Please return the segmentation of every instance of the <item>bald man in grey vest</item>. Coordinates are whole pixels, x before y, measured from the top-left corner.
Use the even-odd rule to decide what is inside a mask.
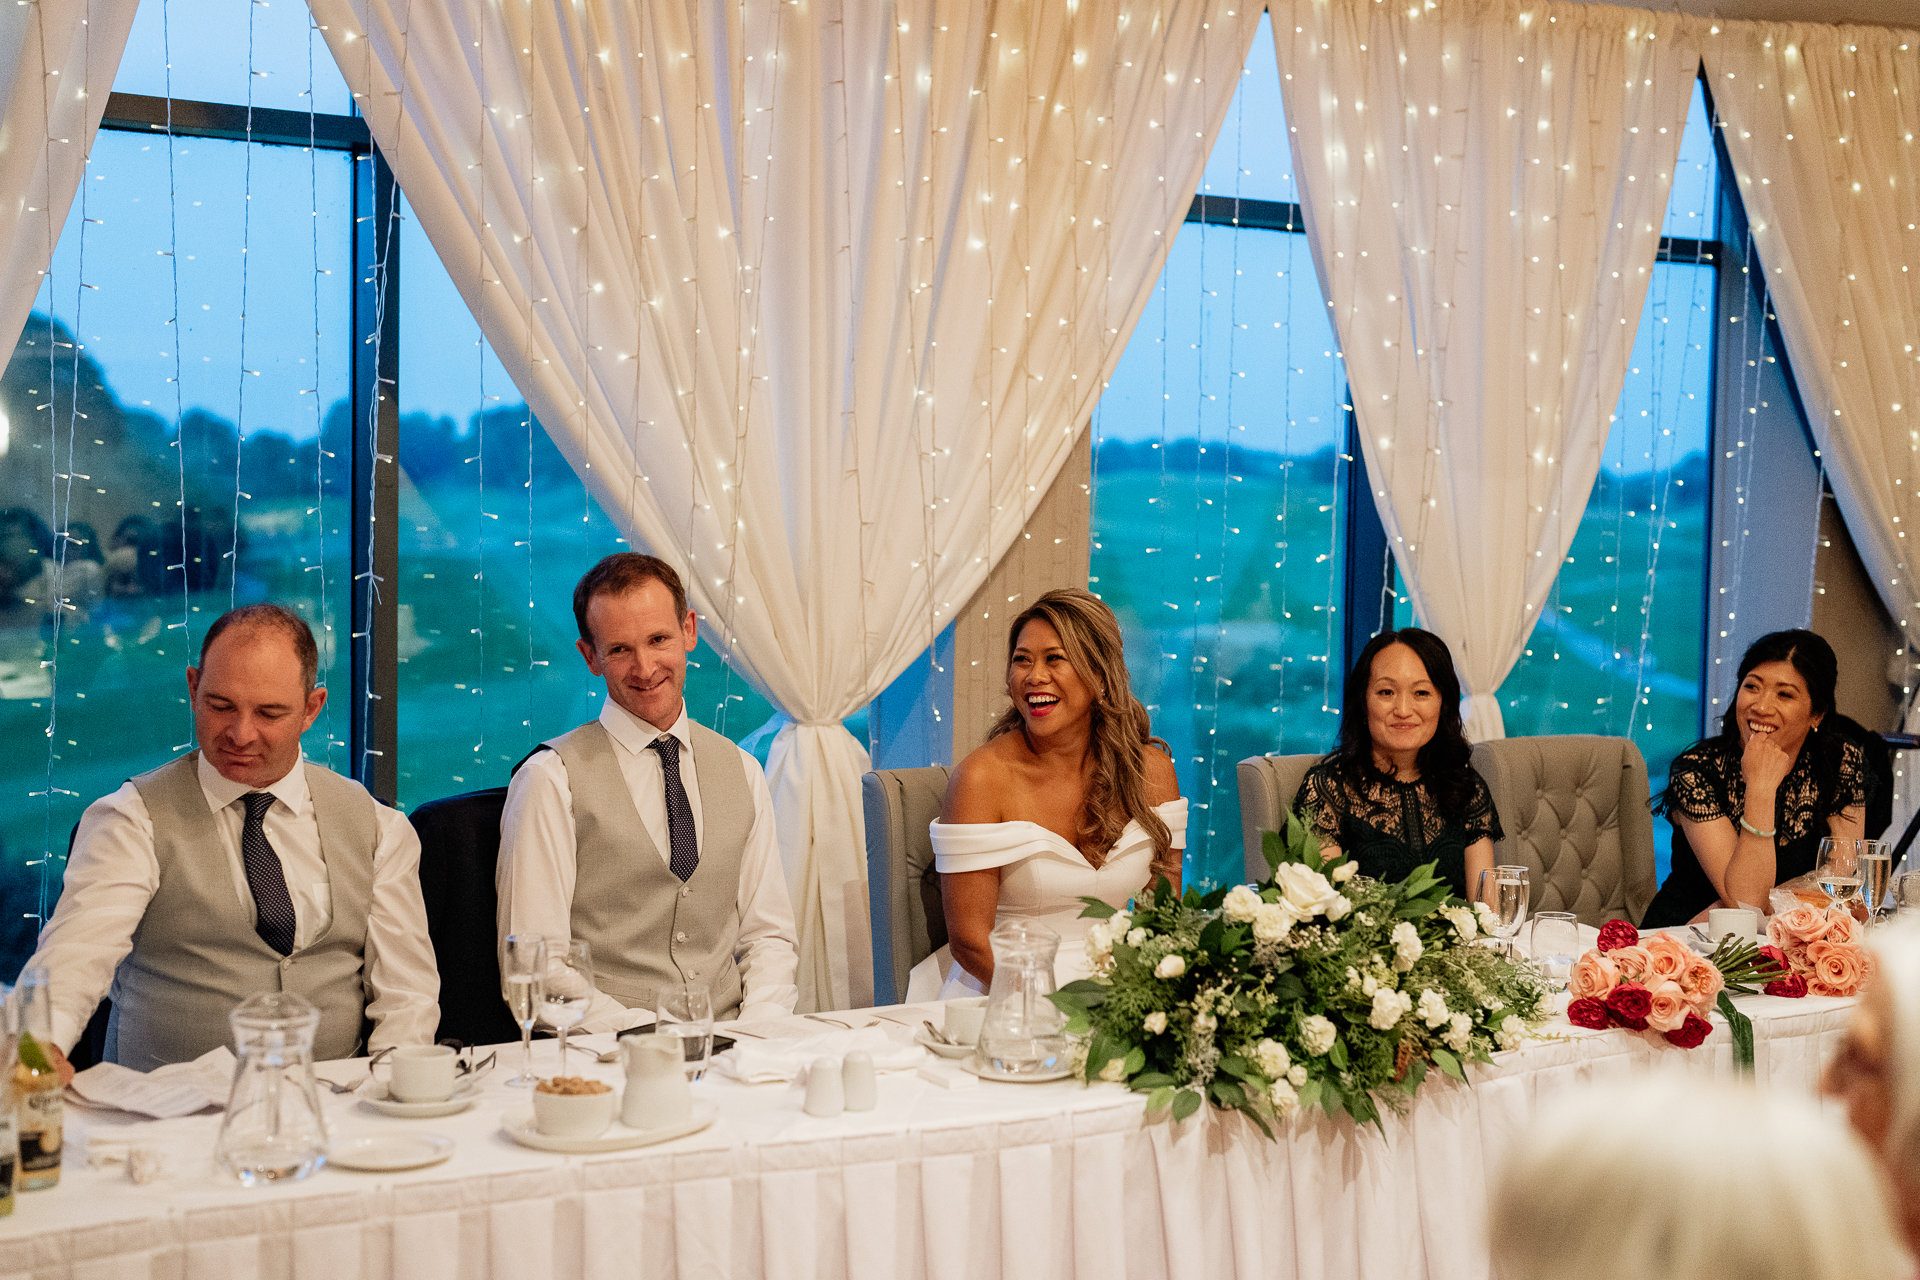
[[[61,897],[30,963],[50,970],[55,1046],[70,1051],[103,995],[112,994],[105,1059],[141,1070],[191,1059],[232,1041],[227,1014],[254,992],[298,991],[320,1010],[315,1057],[342,1058],[392,1045],[431,1043],[438,1021],[438,978],[417,875],[420,845],[405,815],[377,803],[359,784],[301,759],[300,740],[326,703],[326,688],[315,688],[318,651],[307,623],[283,607],[263,603],[233,610],[212,623],[202,643],[199,666],[186,669],[198,749],[131,781],[87,808],[77,829]]]
[[[797,1002],[795,924],[776,842],[770,795],[758,762],[736,744],[689,719],[683,697],[688,654],[697,644],[696,622],[675,569],[656,558],[629,552],[607,556],[580,580],[573,597],[580,651],[590,671],[605,681],[605,703],[598,719],[551,740],[516,771],[505,803],[497,877],[499,933],[589,942],[597,989],[582,1026],[600,1032],[651,1022],[657,992],[664,986],[695,985],[709,990],[716,1020],[789,1015]]]

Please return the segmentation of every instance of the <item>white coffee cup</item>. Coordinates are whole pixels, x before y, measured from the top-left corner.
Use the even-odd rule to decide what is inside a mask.
[[[1756,913],[1745,908],[1715,908],[1708,912],[1708,937],[1716,943],[1724,936],[1730,934],[1742,939],[1750,939],[1757,936],[1758,930]]]
[[[391,1097],[397,1101],[411,1103],[445,1101],[453,1092],[456,1076],[457,1052],[449,1046],[406,1046],[395,1049],[388,1057],[391,1073],[388,1089]]]
[[[943,1030],[948,1039],[957,1044],[974,1045],[978,1040],[986,1010],[987,996],[954,998],[945,1002]]]

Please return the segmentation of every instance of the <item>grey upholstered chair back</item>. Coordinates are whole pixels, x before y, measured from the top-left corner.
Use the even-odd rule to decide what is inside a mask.
[[[1475,745],[1471,761],[1488,785],[1506,837],[1496,847],[1497,861],[1530,868],[1531,910],[1571,910],[1585,924],[1597,926],[1612,918],[1639,922],[1657,889],[1647,765],[1637,747],[1628,739],[1588,735],[1515,737]]]
[[[948,942],[939,881],[936,873],[928,825],[939,816],[952,767],[937,765],[928,767],[867,772],[862,781],[871,910],[875,998],[876,1005],[896,1004],[905,994],[912,966]]]
[[[1271,874],[1261,849],[1262,832],[1280,829],[1286,812],[1292,805],[1308,770],[1323,757],[1317,754],[1280,756],[1256,756],[1239,761],[1237,768],[1243,836],[1244,874],[1249,882],[1263,880]]]

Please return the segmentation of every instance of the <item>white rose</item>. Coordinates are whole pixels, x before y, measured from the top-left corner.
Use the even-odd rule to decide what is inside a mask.
[[[1516,1048],[1527,1038],[1528,1030],[1525,1022],[1518,1014],[1510,1014],[1494,1028],[1494,1035],[1499,1048],[1504,1050]]]
[[[1470,1046],[1472,1023],[1470,1018],[1465,1013],[1454,1013],[1449,1020],[1449,1028],[1443,1038],[1447,1046],[1456,1053],[1465,1053]]]
[[[1490,996],[1483,1003],[1484,1008],[1491,1012],[1497,1012],[1505,1007],[1503,1002],[1497,998]]]
[[[1314,1056],[1325,1055],[1336,1041],[1337,1033],[1333,1023],[1324,1016],[1316,1014],[1302,1019],[1300,1026],[1300,1035],[1303,1046]]]
[[[1443,909],[1441,913],[1453,926],[1456,932],[1463,942],[1471,942],[1479,935],[1473,912],[1467,907],[1449,907]]]
[[[1357,864],[1351,860],[1346,860],[1335,867],[1331,873],[1331,879],[1336,883],[1345,883],[1354,877],[1358,871]]]
[[[1412,1000],[1403,992],[1381,989],[1374,994],[1372,1008],[1369,1018],[1369,1025],[1380,1031],[1391,1030],[1412,1008]]]
[[[1269,1088],[1269,1096],[1278,1115],[1283,1119],[1291,1115],[1298,1109],[1298,1097],[1295,1088],[1286,1080],[1276,1079]]]
[[[1112,938],[1103,924],[1097,922],[1089,926],[1084,937],[1084,947],[1091,968],[1096,972],[1104,972],[1111,961]]]
[[[1149,931],[1143,927],[1135,927],[1126,934],[1126,942],[1128,946],[1138,948],[1149,938]]]
[[[1391,936],[1394,953],[1394,967],[1396,971],[1404,973],[1410,970],[1425,951],[1414,925],[1404,920],[1394,926]]]
[[[1338,921],[1344,918],[1352,909],[1352,902],[1344,896],[1336,894],[1326,905],[1325,914],[1330,921]]]
[[[1485,902],[1475,901],[1472,906],[1481,931],[1492,934],[1499,923],[1498,915]]]
[[[1370,998],[1375,996],[1379,989],[1379,983],[1372,975],[1368,975],[1362,980],[1361,987],[1362,995]]]
[[[1256,908],[1253,925],[1253,936],[1257,942],[1278,942],[1288,934],[1297,920],[1296,915],[1283,903],[1263,903]]]
[[[1229,922],[1244,923],[1254,920],[1257,909],[1262,905],[1259,895],[1247,886],[1241,885],[1231,889],[1225,897],[1222,907],[1223,915]]]
[[[1449,1021],[1449,1012],[1444,996],[1438,991],[1427,989],[1422,992],[1417,1005],[1417,1012],[1428,1028],[1437,1028]]]
[[[1117,939],[1125,936],[1132,927],[1132,920],[1130,914],[1126,911],[1118,911],[1104,922],[1105,926],[1110,937]]]
[[[1102,1069],[1098,1078],[1103,1081],[1118,1082],[1124,1080],[1124,1058],[1113,1058],[1108,1061]]]
[[[1176,978],[1184,974],[1186,967],[1183,957],[1177,953],[1172,953],[1162,958],[1155,969],[1155,976],[1164,979]]]
[[[1309,1073],[1304,1065],[1296,1063],[1288,1071],[1287,1076],[1288,1080],[1296,1089],[1305,1084]]]
[[[1262,1075],[1277,1081],[1283,1078],[1290,1066],[1290,1057],[1283,1045],[1271,1039],[1262,1039],[1255,1048],[1254,1057]]]
[[[1275,875],[1275,884],[1287,904],[1298,918],[1307,919],[1326,912],[1333,902],[1346,903],[1345,899],[1322,874],[1298,863],[1285,863],[1278,868]]]
[[[1143,1022],[1144,1029],[1155,1036],[1164,1033],[1168,1024],[1167,1015],[1161,1011],[1154,1011],[1146,1016]]]
[[[1195,1016],[1193,1020],[1193,1027],[1196,1033],[1203,1034],[1209,1034],[1217,1028],[1217,1020],[1214,1015],[1202,1013]]]

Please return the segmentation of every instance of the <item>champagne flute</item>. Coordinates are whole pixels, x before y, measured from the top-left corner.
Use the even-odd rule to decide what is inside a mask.
[[[666,985],[658,990],[656,998],[656,1033],[675,1038],[681,1043],[686,1074],[690,1080],[699,1080],[706,1069],[712,1045],[714,1017],[710,990],[702,984]]]
[[[545,981],[540,1001],[540,1019],[558,1031],[560,1072],[565,1073],[569,1029],[585,1019],[595,988],[589,945],[585,940],[575,939],[563,943],[555,938],[546,947]]]
[[[545,941],[539,934],[515,934],[507,936],[502,962],[502,978],[503,994],[512,1016],[522,1033],[523,1053],[521,1073],[504,1083],[516,1087],[532,1087],[539,1079],[533,1072],[531,1053],[531,1035],[542,999],[546,966]]]
[[[1482,871],[1476,896],[1493,910],[1497,922],[1493,930],[1509,959],[1515,955],[1515,949],[1512,940],[1524,922],[1529,904],[1529,870],[1524,865],[1499,865]]]
[[[1844,908],[1862,890],[1861,841],[1852,839],[1823,838],[1819,843],[1815,874],[1816,882],[1821,891],[1827,894],[1833,906]]]
[[[1880,840],[1863,839],[1859,842],[1860,850],[1859,865],[1862,879],[1861,892],[1870,920],[1893,914],[1894,905],[1890,895],[1892,872],[1891,845]]]

